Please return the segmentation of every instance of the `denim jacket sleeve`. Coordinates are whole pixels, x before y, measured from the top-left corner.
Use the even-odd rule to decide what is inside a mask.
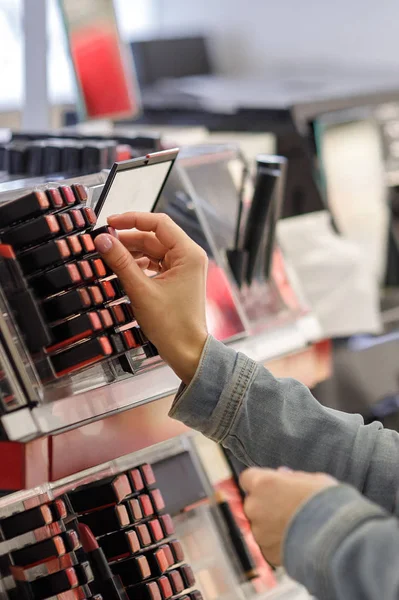
[[[346,414],[323,407],[315,400],[308,388],[293,379],[277,379],[266,369],[246,356],[231,349],[209,336],[195,376],[188,387],[182,385],[171,408],[170,415],[228,448],[247,466],[277,467],[281,465],[311,472],[319,471],[329,473],[341,481],[356,487],[368,500],[348,486],[339,486],[337,490],[344,488],[343,497],[331,491],[326,505],[318,496],[300,510],[290,527],[285,544],[285,562],[289,573],[323,598],[377,599],[393,600],[398,579],[391,579],[391,594],[362,595],[361,590],[380,579],[389,567],[399,566],[399,537],[395,519],[387,515],[394,510],[396,492],[399,487],[399,433],[383,429],[379,422],[365,426],[360,416]],[[360,590],[358,594],[338,595],[338,580],[348,576],[346,557],[354,567],[349,577]],[[322,536],[329,524],[317,516],[316,503],[321,512],[326,508],[336,531],[336,545],[327,544],[329,551],[322,552],[329,535]],[[356,557],[353,549],[362,547],[371,566],[374,539],[376,544],[376,569],[370,567],[367,572]],[[330,565],[328,583],[324,581],[326,564]],[[378,576],[377,569],[383,558],[387,562]],[[391,530],[385,544],[384,532]],[[353,503],[359,505],[358,512],[352,508]],[[316,556],[323,556],[323,561],[316,560]],[[325,594],[326,587],[330,587],[329,595]],[[301,546],[302,552],[293,551]],[[314,510],[308,509],[312,501]],[[364,538],[369,541],[363,547]]]
[[[292,520],[285,536],[284,551],[284,561],[287,571],[292,577],[306,586],[310,593],[321,600],[397,600],[399,596],[399,532],[397,519],[366,499],[350,486],[342,485],[325,490],[312,498],[298,511]]]
[[[275,379],[267,369],[245,356],[230,349],[209,335],[196,375],[188,387],[181,386],[170,412],[171,416],[228,448],[246,465],[274,468],[283,465],[298,470],[329,473],[341,481],[355,486],[360,492],[389,511],[395,507],[395,494],[399,487],[399,433],[384,429],[378,422],[365,426],[361,417],[344,413],[323,407],[315,399],[307,387],[292,379]]]

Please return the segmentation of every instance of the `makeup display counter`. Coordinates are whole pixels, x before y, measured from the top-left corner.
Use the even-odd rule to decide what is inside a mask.
[[[178,77],[155,81],[145,87],[143,94],[144,111],[140,123],[154,126],[188,127],[203,126],[215,137],[220,133],[270,134],[274,135],[275,151],[288,159],[283,214],[287,217],[328,208],[336,230],[346,238],[358,244],[381,285],[381,310],[384,323],[390,320],[390,311],[398,309],[398,302],[387,307],[386,296],[397,296],[399,278],[398,185],[399,94],[395,74],[327,66],[321,71],[317,65],[310,65],[306,70],[288,69],[265,73],[263,80],[225,77],[212,74]],[[397,328],[389,325],[381,336],[338,341],[334,349],[335,379],[318,391],[318,398],[325,405],[351,412],[359,412],[368,420],[383,419],[384,423],[397,423],[398,374],[395,359],[397,344]],[[154,59],[154,66],[165,63]]]
[[[143,113],[136,126],[149,125],[154,128],[167,125],[175,127],[206,127],[210,132],[269,133],[275,136],[276,144],[275,151],[289,159],[283,210],[284,217],[325,209],[325,202],[317,179],[318,163],[313,126],[319,117],[331,112],[350,111],[358,112],[367,107],[389,107],[398,101],[399,95],[395,73],[384,73],[355,69],[335,69],[327,64],[322,72],[317,64],[301,72],[296,64],[295,70],[273,71],[264,75],[263,80],[257,79],[210,75],[176,78],[172,78],[144,87],[142,94],[143,100]],[[68,123],[73,123],[77,119],[67,113],[66,118]]]
[[[276,376],[292,376],[313,387],[331,375],[330,347],[301,294],[300,285],[275,242],[274,231],[281,209],[286,162],[282,157],[261,155],[257,160],[254,186],[238,148],[226,146],[184,148],[176,160],[176,150],[157,151],[96,173],[55,180],[8,180],[0,189],[0,315],[1,405],[0,518],[0,599],[137,599],[167,600],[173,596],[186,600],[301,598],[304,592],[266,564],[253,538],[244,515],[236,475],[221,449],[167,416],[179,381],[138,326],[120,283],[96,254],[92,239],[104,229],[107,215],[128,209],[169,213],[208,253],[207,314],[212,335],[267,366]],[[108,559],[111,571],[98,566]]]

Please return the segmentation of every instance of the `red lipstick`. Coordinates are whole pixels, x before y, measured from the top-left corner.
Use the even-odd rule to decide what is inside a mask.
[[[91,236],[88,234],[82,234],[78,237],[80,237],[80,241],[84,249],[85,253],[90,253],[95,252],[95,246]]]
[[[67,206],[70,206],[75,204],[76,203],[76,199],[72,190],[71,187],[67,186],[61,186],[60,185],[59,190],[64,201]]]
[[[85,187],[81,184],[74,184],[71,186],[76,197],[78,201],[82,203],[86,203],[88,199],[88,194]]]
[[[104,598],[111,600],[128,600],[119,578],[113,575],[106,558],[90,528],[86,524],[78,523],[78,529],[83,548],[87,555],[91,565],[95,579],[98,584],[97,592],[102,594]]]
[[[56,188],[52,188],[47,190],[47,196],[51,203],[52,207],[56,209],[61,208],[64,206],[64,202],[62,197],[58,189]]]
[[[83,248],[81,242],[77,236],[68,236],[70,237],[66,238],[71,252],[74,255],[78,255],[82,253],[83,252]]]

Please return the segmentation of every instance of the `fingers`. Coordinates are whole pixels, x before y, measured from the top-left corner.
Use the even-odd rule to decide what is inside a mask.
[[[287,476],[291,477],[300,473],[296,472],[287,467],[281,466],[277,470],[264,468],[250,468],[244,471],[240,477],[240,484],[243,490],[248,494],[252,493],[259,483],[268,481],[271,482],[283,478]]]
[[[109,216],[108,221],[109,225],[120,231],[134,228],[140,231],[147,232],[153,232],[161,244],[169,250],[173,249],[176,245],[181,244],[187,245],[187,243],[193,243],[190,239],[179,226],[174,223],[167,215],[163,214],[131,212],[120,215]]]
[[[168,249],[162,244],[159,241],[153,233],[136,231],[120,231],[118,235],[119,239],[128,250],[132,252],[140,252],[143,254],[158,260],[163,259]]]
[[[136,263],[142,271],[143,270],[148,270],[150,267],[150,259],[146,257],[142,257],[137,259],[136,258]]]
[[[249,468],[242,473],[239,480],[241,488],[248,494],[255,488],[257,484],[265,478],[265,474],[269,473],[273,473],[273,471],[268,469],[258,468]]]
[[[142,272],[131,254],[118,239],[107,234],[101,234],[95,238],[95,245],[97,250],[101,255],[103,259],[112,270],[119,278],[127,294],[134,304],[134,299],[141,294],[143,285],[147,286],[151,280]]]
[[[288,474],[294,474],[294,471],[291,469],[285,466],[280,466],[279,468],[278,466],[277,472]]]

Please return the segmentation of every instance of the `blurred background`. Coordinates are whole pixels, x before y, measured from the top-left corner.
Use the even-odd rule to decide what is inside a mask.
[[[213,66],[218,73],[240,75],[247,74],[264,76],[267,71],[277,69],[307,68],[312,74],[324,69],[373,70],[380,73],[397,69],[399,46],[398,36],[394,25],[399,8],[395,0],[384,0],[378,3],[367,0],[336,1],[334,4],[305,0],[299,4],[294,0],[285,0],[279,3],[252,1],[249,11],[247,3],[237,0],[205,0],[199,4],[182,0],[116,0],[115,5],[122,37],[128,42],[153,36],[195,33],[205,34],[209,41]],[[0,0],[0,71],[5,76],[0,91],[0,123],[10,124],[10,115],[5,119],[4,113],[14,113],[22,106],[24,97],[23,80],[23,0]],[[65,37],[56,0],[48,0],[48,46],[49,90],[52,103],[56,105],[74,102],[75,95],[72,72],[67,58]],[[19,116],[13,114],[16,123]]]

